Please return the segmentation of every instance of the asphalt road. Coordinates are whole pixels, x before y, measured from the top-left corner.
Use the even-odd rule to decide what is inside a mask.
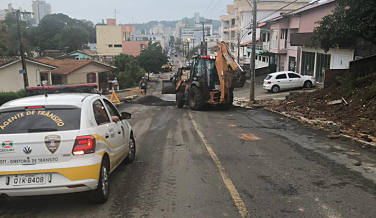
[[[86,193],[52,196],[20,197],[11,198],[7,205],[1,205],[0,212],[3,217],[136,217],[206,217],[324,217],[333,218],[376,217],[376,168],[375,153],[370,149],[364,149],[350,141],[328,139],[326,131],[313,130],[264,110],[248,110],[240,108],[234,108],[229,111],[212,110],[199,112],[191,111],[187,108],[179,109],[173,106],[150,106],[135,104],[126,104],[119,109],[133,113],[131,123],[134,129],[137,147],[137,159],[133,164],[120,166],[110,177],[110,199],[106,204],[100,205],[91,204]],[[150,94],[160,96],[160,83],[154,81]]]

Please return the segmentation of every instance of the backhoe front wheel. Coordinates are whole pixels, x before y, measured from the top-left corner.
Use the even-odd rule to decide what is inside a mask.
[[[189,104],[191,109],[194,110],[203,110],[205,106],[205,99],[203,91],[201,88],[194,86],[192,86],[189,91]]]
[[[180,92],[176,94],[176,103],[178,108],[183,108],[184,104],[184,99],[183,101],[184,94]]]

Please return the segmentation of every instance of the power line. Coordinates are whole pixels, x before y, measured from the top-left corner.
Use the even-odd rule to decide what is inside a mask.
[[[204,15],[207,10],[208,10],[215,0],[213,0],[208,6],[204,12],[202,14]]]
[[[273,15],[279,11],[280,11],[289,6],[297,2],[297,0],[294,1],[282,7],[277,10],[270,13],[261,18],[258,19],[257,23]],[[319,1],[321,0],[317,0],[304,6],[300,8],[295,10],[288,13],[286,14],[288,14],[295,11],[300,10],[302,8],[306,7]],[[242,30],[248,28],[248,25],[252,23],[254,21],[252,21],[250,22],[242,28]],[[247,33],[249,32],[245,33],[245,34],[249,34]]]
[[[315,0],[315,1],[308,4],[297,9],[287,13],[284,15],[287,15],[294,12],[309,6],[321,1],[322,0]]]
[[[215,6],[213,8],[208,14],[207,16],[209,16],[213,10],[217,7],[222,0],[219,0]]]
[[[247,0],[246,1],[250,6],[252,9],[253,11],[253,7],[251,3]]]
[[[266,15],[258,20],[259,21],[263,20],[273,15],[279,11],[280,11],[289,6],[297,2],[299,0],[296,0],[288,4],[274,12],[270,13],[267,15]]]

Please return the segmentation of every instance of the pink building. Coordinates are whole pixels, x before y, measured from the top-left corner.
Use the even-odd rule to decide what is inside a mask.
[[[277,58],[277,71],[292,71],[297,72],[303,75],[311,75],[316,77],[317,81],[321,83],[323,82],[326,69],[349,69],[349,62],[354,59],[354,49],[332,49],[325,53],[322,49],[317,49],[312,46],[311,39],[313,35],[314,28],[318,26],[317,22],[321,20],[325,16],[332,13],[336,6],[336,0],[329,0],[325,2],[313,4],[296,11],[282,15],[269,21],[271,26],[270,28],[271,38],[269,52],[276,54]]]
[[[130,55],[136,56],[140,55],[141,51],[146,48],[148,47],[148,41],[124,41],[123,44],[123,53]]]

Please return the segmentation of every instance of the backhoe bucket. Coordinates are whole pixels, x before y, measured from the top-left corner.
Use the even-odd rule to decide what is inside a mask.
[[[225,83],[228,88],[241,88],[245,85],[246,79],[246,72],[232,71],[226,71],[225,74]]]
[[[163,80],[162,89],[162,94],[173,94],[177,93],[175,91],[175,83],[173,81],[169,80]]]

